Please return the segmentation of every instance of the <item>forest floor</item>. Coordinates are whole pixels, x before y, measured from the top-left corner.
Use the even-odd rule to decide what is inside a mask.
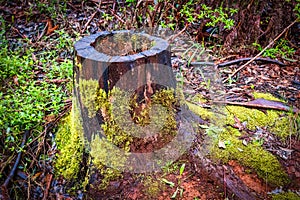
[[[234,124],[228,125],[243,133],[238,137],[245,147],[250,147],[245,143],[257,142],[253,138],[260,134],[258,152],[261,148],[274,156],[289,179],[288,183],[276,185],[258,175],[259,170],[229,156],[225,160],[212,158],[212,154],[202,154],[206,141],[211,120],[200,115],[201,121],[195,140],[191,148],[173,163],[163,168],[161,172],[140,174],[123,173],[122,178],[110,181],[107,187],[101,190],[95,186],[101,182],[101,175],[97,174],[90,180],[91,184],[85,188],[81,188],[76,179],[70,181],[61,176],[57,175],[54,169],[55,159],[55,153],[60,154],[54,145],[55,135],[60,119],[64,117],[70,109],[72,92],[68,85],[72,84],[72,76],[54,75],[48,79],[47,68],[52,69],[52,61],[43,63],[37,55],[57,48],[56,55],[52,57],[58,65],[57,75],[61,63],[72,62],[74,57],[73,46],[78,39],[98,31],[104,31],[106,26],[110,30],[126,19],[119,19],[118,13],[113,12],[115,4],[104,0],[101,5],[95,1],[65,1],[65,11],[59,10],[55,17],[43,14],[42,9],[46,10],[48,6],[40,7],[32,4],[7,2],[0,4],[2,19],[1,23],[9,50],[23,53],[32,48],[36,50],[31,54],[36,66],[32,70],[33,74],[28,80],[41,85],[43,81],[62,88],[61,93],[65,94],[64,104],[56,114],[45,115],[41,131],[36,129],[37,135],[29,139],[22,156],[20,164],[12,176],[8,175],[16,162],[20,150],[14,150],[13,156],[9,155],[10,151],[6,150],[7,135],[7,129],[0,134],[0,145],[2,149],[0,156],[0,179],[2,186],[0,192],[0,199],[66,199],[202,199],[273,199],[275,194],[282,195],[288,199],[300,199],[300,120],[298,115],[300,107],[300,56],[299,41],[294,45],[295,49],[288,58],[277,57],[267,60],[256,60],[246,65],[234,76],[226,81],[224,81],[248,60],[237,61],[242,58],[252,58],[260,52],[253,47],[249,49],[245,47],[231,50],[218,48],[217,45],[207,48],[196,42],[192,35],[193,29],[192,25],[177,31],[171,45],[172,59],[172,68],[177,79],[182,85],[186,101],[192,105],[210,110],[214,105],[214,101],[221,103],[221,109],[227,109],[226,104],[233,102],[241,103],[241,107],[247,107],[246,103],[254,100],[257,92],[271,95],[285,103],[274,107],[271,101],[253,105],[252,109],[267,113],[270,107],[275,110],[281,110],[279,117],[290,117],[291,134],[286,134],[284,140],[269,129],[273,124],[251,129],[235,114]],[[18,88],[21,82],[14,73],[9,76],[1,77],[1,101],[5,99],[6,87]],[[226,138],[222,141],[219,137],[217,144],[217,152],[229,149]],[[290,111],[293,107],[296,112],[288,112],[282,111],[282,106]],[[205,68],[214,72],[206,77]],[[111,16],[103,14],[105,10],[110,10]],[[78,178],[84,178],[84,172],[80,172]],[[202,99],[198,101],[192,98],[196,96]],[[298,21],[295,26],[299,29],[300,25]],[[261,163],[258,168],[262,168],[265,163]],[[66,39],[70,42],[59,42]],[[220,42],[217,36],[215,42]],[[200,69],[204,67],[204,74]],[[201,52],[205,48],[205,53]]]

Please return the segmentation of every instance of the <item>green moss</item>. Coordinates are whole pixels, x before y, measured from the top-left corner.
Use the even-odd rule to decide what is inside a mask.
[[[188,101],[183,102],[188,106],[188,107],[191,111],[198,115],[203,119],[205,120],[209,120],[211,122],[218,123],[220,127],[221,126],[224,125],[224,119],[225,115],[221,114],[225,111],[223,111],[224,108],[220,106],[211,106],[211,108],[205,108],[199,105],[200,104],[206,104],[207,102],[207,100],[202,97],[203,96],[197,94]]]
[[[299,200],[300,198],[300,196],[295,193],[291,192],[285,192],[287,193],[275,194],[277,195],[272,195],[272,200]]]
[[[163,185],[161,181],[157,179],[152,177],[153,176],[146,176],[143,181],[144,188],[143,191],[148,197],[149,199],[153,199],[158,197],[159,193],[164,189],[165,185],[164,183]]]
[[[259,177],[265,180],[270,184],[280,186],[287,184],[289,181],[287,174],[283,170],[277,158],[269,152],[263,149],[262,144],[262,140],[253,141],[245,146],[239,138],[244,133],[231,126],[236,123],[235,118],[236,118],[242,122],[247,122],[247,128],[254,131],[258,128],[256,127],[265,128],[281,138],[285,138],[292,133],[295,134],[297,129],[291,123],[295,120],[293,114],[280,111],[270,110],[265,112],[255,109],[247,108],[240,106],[225,106],[226,109],[216,108],[217,111],[222,111],[225,117],[222,118],[223,115],[201,107],[195,104],[186,102],[190,109],[204,119],[209,120],[212,124],[206,129],[206,133],[211,139],[211,156],[216,159],[219,159],[225,163],[231,160],[236,160],[243,165],[248,167],[257,173]],[[255,98],[266,98],[264,99],[279,101],[278,99],[269,94],[254,93]],[[225,149],[219,147],[220,142],[225,144]]]
[[[186,102],[187,105],[191,111],[198,115],[203,119],[206,120],[210,120],[215,118],[215,114],[207,109],[195,104],[188,102]]]
[[[88,110],[88,116],[91,118],[95,116],[96,114],[96,101],[98,86],[98,82],[99,81],[90,79],[91,80],[80,79],[79,84],[80,95],[82,102],[84,105]]]
[[[247,146],[243,145],[241,140],[239,140],[237,136],[236,129],[230,128],[225,128],[218,136],[214,141],[211,147],[211,153],[214,158],[221,159],[222,161],[227,163],[230,160],[236,160],[243,165],[251,168],[257,173],[260,178],[264,179],[268,183],[273,185],[280,186],[288,183],[288,177],[284,172],[279,162],[276,157],[267,151],[265,151],[259,142],[250,142]],[[220,149],[218,145],[219,141],[223,141],[226,145],[226,149]]]
[[[255,130],[256,126],[261,127],[266,127],[271,124],[272,126],[278,116],[276,113],[272,112],[270,114],[266,114],[263,112],[259,110],[248,108],[247,108],[240,106],[226,106],[226,107],[228,111],[228,115],[227,119],[226,124],[235,124],[234,117],[238,118],[241,122],[247,122],[247,127],[251,130]]]
[[[131,166],[126,166],[127,156],[129,153],[131,143],[133,140],[133,136],[140,134],[141,130],[151,130],[157,126],[162,127],[159,131],[163,134],[171,134],[175,133],[176,128],[175,112],[174,105],[176,101],[173,90],[165,90],[159,91],[153,96],[150,104],[139,113],[135,113],[135,111],[139,105],[131,98],[130,94],[117,88],[113,88],[108,94],[104,90],[99,89],[96,94],[96,104],[95,109],[100,111],[104,119],[104,123],[101,126],[106,139],[100,138],[99,135],[94,135],[90,145],[90,156],[91,154],[93,164],[103,176],[99,188],[104,190],[110,181],[117,179],[121,177],[121,171]],[[137,124],[132,121],[139,117],[139,120],[136,119]],[[161,106],[156,109],[156,104]]]
[[[265,127],[278,136],[283,139],[284,139],[291,134],[296,134],[296,127],[293,126],[292,122],[293,122],[292,118],[294,118],[292,114],[291,113],[287,113],[282,111],[268,110],[265,112],[255,109],[247,108],[239,106],[226,106],[228,113],[226,119],[226,124],[231,124],[231,125],[235,124],[234,116],[242,122],[246,122],[247,124],[247,128],[254,131],[258,127],[263,128],[261,127]]]
[[[122,177],[121,171],[117,169],[124,168],[126,160],[126,157],[122,151],[114,146],[113,144],[104,139],[99,137],[99,135],[95,135],[90,145],[90,156],[91,154],[93,164],[103,177],[102,176],[101,182],[98,187],[98,189],[105,189],[108,185],[110,181],[115,180]]]
[[[79,171],[80,163],[82,159],[83,149],[83,134],[82,123],[79,117],[80,116],[74,100],[73,102],[73,106],[70,114],[65,117],[61,122],[58,128],[55,139],[59,153],[57,154],[57,158],[55,164],[55,170],[57,174],[62,175],[67,179],[71,179],[76,177]]]
[[[176,116],[176,109],[175,107],[179,105],[179,100],[175,95],[175,93],[173,89],[164,89],[155,93],[152,98],[152,104],[155,105],[161,105],[161,107],[155,111],[152,115],[151,120],[158,128],[158,126],[162,127],[162,131],[161,129],[162,134],[166,134],[175,135],[177,132],[177,124],[175,114]],[[150,112],[151,114],[151,109]]]
[[[284,102],[286,101],[277,98],[272,95],[273,94],[267,93],[253,92],[253,95],[255,99],[262,98],[267,100],[278,101],[285,103]]]

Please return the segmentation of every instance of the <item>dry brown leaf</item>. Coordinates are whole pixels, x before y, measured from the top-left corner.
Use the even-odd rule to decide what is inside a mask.
[[[13,77],[13,81],[15,85],[19,86],[18,79],[17,75],[14,75]]]
[[[49,35],[53,33],[54,31],[58,29],[58,25],[57,25],[53,27],[53,23],[51,19],[49,19],[51,18],[47,19],[47,30],[46,35]]]

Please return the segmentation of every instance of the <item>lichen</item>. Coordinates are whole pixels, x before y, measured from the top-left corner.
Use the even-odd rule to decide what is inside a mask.
[[[84,143],[83,139],[83,135],[82,122],[80,119],[79,111],[76,106],[76,102],[77,101],[73,100],[73,106],[71,111],[61,122],[56,133],[55,139],[59,153],[57,154],[57,158],[55,162],[55,169],[56,173],[63,176],[67,179],[71,179],[76,177],[80,169],[80,164],[82,159]]]
[[[79,69],[80,71],[82,69],[82,65],[79,61],[78,57],[75,57],[75,67],[76,65]]]

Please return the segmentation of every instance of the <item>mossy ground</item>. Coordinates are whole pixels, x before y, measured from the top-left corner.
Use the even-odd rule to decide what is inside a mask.
[[[211,139],[210,155],[216,160],[220,160],[225,163],[231,160],[236,160],[245,166],[250,168],[269,184],[276,186],[283,186],[289,182],[287,175],[283,170],[277,158],[262,147],[261,141],[254,141],[250,142],[246,145],[238,138],[245,133],[231,126],[235,123],[234,117],[238,119],[242,122],[247,121],[247,128],[254,131],[258,127],[267,129],[279,137],[283,138],[287,136],[281,132],[291,130],[290,124],[285,122],[291,121],[292,114],[278,111],[270,111],[264,112],[254,109],[245,108],[240,106],[228,106],[219,109],[218,114],[207,109],[202,108],[196,104],[188,103],[189,108],[197,114],[212,122],[210,126],[206,128],[206,133]],[[80,124],[83,123],[75,116],[79,115],[78,111],[75,106],[69,115],[62,122],[57,133],[56,140],[60,152],[58,155],[56,166],[57,173],[62,175],[68,179],[76,178],[79,171],[81,161],[84,149],[83,132]],[[103,90],[99,90],[97,94],[97,104],[93,105],[93,109],[101,109],[105,122],[102,127],[108,141],[122,149],[125,153],[129,151],[130,142],[132,142],[132,137],[125,133],[116,121],[118,117],[122,118],[122,115],[114,115],[112,111],[114,109],[112,103],[114,95],[126,97],[118,90],[112,91],[108,96]],[[122,177],[122,173],[113,168],[122,168],[126,162],[126,156],[113,155],[109,156],[109,162],[115,167],[111,168],[103,164],[107,162],[107,155],[111,155],[106,151],[110,151],[111,146],[107,146],[107,142],[103,142],[100,137],[94,136],[90,146],[90,153],[93,165],[103,176],[99,189],[104,189],[111,181]],[[173,95],[173,91],[165,91],[153,97],[153,102],[159,103],[168,108],[167,110],[173,112],[175,102]],[[157,184],[150,182],[153,187],[148,193],[157,193]],[[175,120],[171,114],[168,126],[173,128]],[[219,141],[223,141],[227,148],[218,148]],[[149,112],[146,112],[141,123],[148,119]],[[121,109],[133,109],[128,105]],[[279,100],[273,97],[267,98],[263,95],[266,99]]]
[[[243,142],[239,137],[246,133],[246,130],[240,130],[233,127],[237,119],[242,123],[245,123],[247,129],[253,132],[258,128],[267,130],[283,140],[289,136],[296,133],[297,127],[293,126],[293,121],[296,120],[292,113],[288,113],[280,111],[269,110],[265,112],[255,109],[247,108],[240,106],[224,106],[220,107],[217,113],[192,103],[188,103],[189,108],[204,119],[208,119],[211,123],[210,127],[206,127],[206,133],[212,140],[210,151],[210,155],[215,159],[220,160],[226,163],[230,160],[236,160],[245,166],[250,167],[253,171],[257,173],[259,177],[265,180],[268,184],[276,186],[283,186],[289,182],[288,176],[283,170],[276,156],[265,150],[262,145],[264,141],[263,140],[253,140],[246,145]],[[269,94],[258,93],[254,93],[254,98],[263,98],[270,100],[281,101]],[[219,143],[225,144],[225,148],[220,148]],[[197,103],[199,100],[195,99]]]
[[[58,175],[62,175],[67,179],[77,178],[76,177],[80,169],[80,164],[82,160],[84,146],[82,123],[79,116],[79,111],[76,106],[75,106],[77,102],[73,101],[73,106],[71,111],[61,122],[56,133],[55,139],[57,146],[58,151],[57,158],[55,164],[55,170]]]
[[[292,192],[285,192],[287,193],[275,194],[277,195],[272,195],[272,200],[299,200],[300,198],[300,196]]]
[[[143,192],[147,195],[149,199],[157,198],[158,197],[160,192],[164,190],[165,186],[162,182],[162,181],[150,175],[144,177],[142,182],[144,186],[144,190]]]

